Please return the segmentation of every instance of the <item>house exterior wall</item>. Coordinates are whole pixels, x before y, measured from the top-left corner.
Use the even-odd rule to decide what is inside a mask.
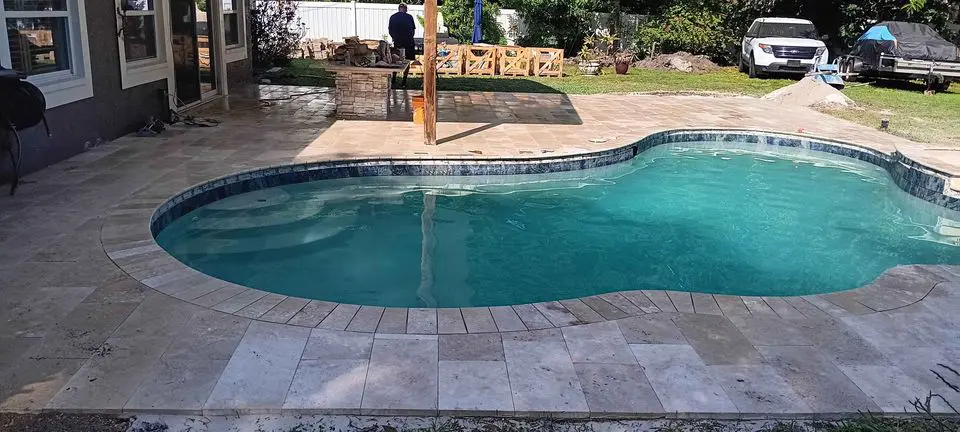
[[[162,116],[166,111],[165,93],[167,81],[161,80],[125,90],[121,90],[118,45],[113,1],[86,2],[86,15],[91,63],[94,97],[48,109],[46,116],[52,136],[48,138],[42,124],[21,132],[22,142],[22,173],[32,172],[81,152],[100,141],[109,140],[136,130],[145,123],[150,116]],[[0,155],[0,179],[8,180],[11,170],[7,155]]]
[[[21,175],[33,172],[80,153],[101,142],[105,142],[136,131],[145,124],[151,116],[166,119],[168,110],[167,91],[167,80],[163,79],[122,90],[118,40],[116,35],[115,8],[113,1],[86,1],[86,16],[94,97],[47,109],[46,116],[52,136],[47,136],[42,124],[20,132],[22,144],[22,160]],[[226,64],[228,88],[238,89],[250,82],[252,75],[250,55],[245,59]],[[0,183],[6,183],[11,179],[12,169],[7,153],[3,151],[0,155]]]
[[[251,83],[253,78],[252,69],[252,62],[251,57],[248,53],[248,57],[245,59],[229,63],[227,63],[227,80],[228,92],[232,93],[234,89],[239,89]]]
[[[246,39],[245,50],[246,48],[246,58],[242,60],[226,63],[228,93],[233,91],[230,89],[239,89],[253,82],[252,44],[250,38],[250,34],[249,21],[244,26],[245,31],[242,33]],[[245,10],[249,14],[252,9],[251,0],[243,0]]]

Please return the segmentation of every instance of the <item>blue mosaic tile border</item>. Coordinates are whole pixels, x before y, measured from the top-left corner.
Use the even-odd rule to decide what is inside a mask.
[[[175,196],[159,207],[151,218],[151,232],[155,235],[175,220],[201,206],[237,194],[283,185],[338,178],[372,176],[459,176],[536,174],[579,170],[604,166],[627,161],[643,151],[662,144],[700,141],[750,143],[809,149],[858,159],[884,168],[900,188],[917,197],[947,208],[960,211],[960,199],[943,194],[947,185],[945,175],[908,159],[899,153],[888,155],[874,150],[836,141],[792,135],[749,131],[705,130],[668,131],[656,133],[631,144],[614,149],[569,156],[550,156],[534,158],[485,159],[391,159],[330,161],[267,167],[222,177],[191,188]]]

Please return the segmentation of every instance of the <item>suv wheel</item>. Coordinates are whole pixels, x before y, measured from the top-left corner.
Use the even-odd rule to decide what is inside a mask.
[[[754,56],[751,53],[748,72],[748,76],[751,78],[759,78],[760,74],[758,70],[757,69]]]
[[[739,65],[739,72],[742,73],[747,73],[748,71],[748,67],[745,62],[743,56],[743,55],[742,51],[739,55],[738,63]]]

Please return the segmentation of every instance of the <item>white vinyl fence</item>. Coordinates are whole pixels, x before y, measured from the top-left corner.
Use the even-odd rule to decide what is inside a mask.
[[[303,1],[298,4],[298,15],[307,27],[305,38],[312,39],[328,39],[332,41],[342,41],[344,37],[358,36],[362,39],[389,39],[387,28],[390,16],[397,11],[398,4],[363,3],[351,2],[325,2]],[[509,44],[513,44],[526,28],[514,9],[501,9],[497,19],[504,31]],[[632,40],[632,36],[640,22],[640,17],[633,15],[624,15],[622,19],[623,39]],[[424,33],[418,17],[423,17],[423,5],[408,5],[408,12],[417,19],[417,27],[415,37],[420,38]],[[609,18],[609,14],[597,13],[593,21],[597,28],[604,28]],[[440,17],[440,32],[444,31],[442,17]]]
[[[388,39],[388,22],[391,15],[396,12],[398,5],[392,4],[358,3],[354,2],[304,2],[298,4],[298,16],[306,25],[306,38],[313,39],[325,38],[334,41],[342,41],[344,37],[353,36],[358,36],[362,39]],[[423,6],[409,5],[407,11],[416,17],[423,15]],[[416,37],[422,37],[423,31],[418,22]]]

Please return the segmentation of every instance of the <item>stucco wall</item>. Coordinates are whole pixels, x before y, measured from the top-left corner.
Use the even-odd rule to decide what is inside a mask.
[[[252,61],[252,45],[250,42],[249,33],[250,35],[249,22],[244,33],[247,40],[246,46],[247,54],[246,59],[229,63],[227,65],[227,84],[229,93],[241,93],[241,88],[251,83],[253,78]],[[250,11],[252,7],[250,0],[244,0],[246,10]]]
[[[52,136],[47,138],[42,125],[21,132],[23,144],[22,173],[32,172],[82,152],[99,142],[108,141],[135,131],[144,125],[151,116],[166,118],[167,111],[166,92],[168,87],[165,79],[125,90],[121,89],[118,47],[114,18],[115,12],[112,1],[86,1],[86,11],[94,97],[49,109],[46,114]],[[227,76],[229,88],[238,90],[252,79],[251,60],[246,59],[227,64]],[[9,158],[5,152],[0,154],[0,183],[8,183],[11,173]]]
[[[166,89],[166,81],[162,80],[121,91],[118,47],[114,19],[115,13],[112,1],[87,1],[86,11],[94,97],[49,109],[46,115],[53,136],[47,137],[41,125],[21,132],[23,143],[23,172],[31,172],[84,151],[86,146],[95,145],[98,140],[109,140],[136,130],[145,123],[150,116],[162,116],[166,111],[163,93]],[[6,155],[0,155],[0,181],[8,181],[10,165]]]
[[[248,58],[243,60],[227,63],[227,77],[228,93],[234,93],[235,89],[239,93],[241,88],[251,83],[252,79],[252,62],[248,54]]]

